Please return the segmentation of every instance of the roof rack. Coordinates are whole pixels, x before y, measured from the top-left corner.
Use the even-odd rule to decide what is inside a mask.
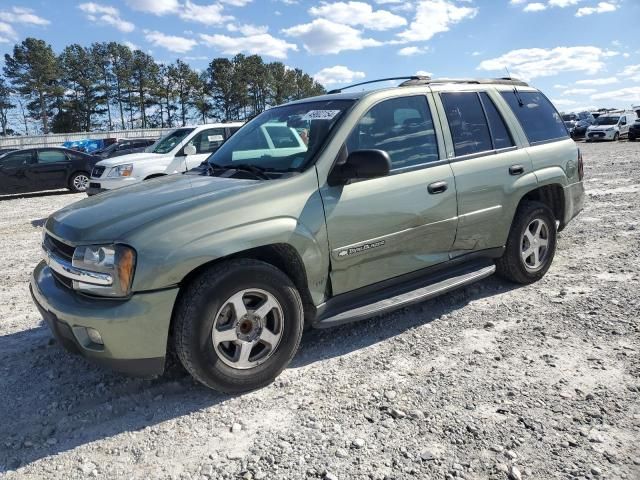
[[[328,94],[333,94],[340,93],[344,90],[368,84],[377,83],[387,81],[399,80],[414,81],[427,81],[431,78],[427,76],[414,75],[412,76],[394,77],[372,80],[354,84],[338,89],[335,89],[328,92]]]
[[[453,78],[437,78],[433,79],[428,77],[425,79],[410,79],[400,84],[399,87],[409,86],[452,83],[461,84],[499,84],[517,86],[529,86],[528,83],[518,79],[510,77],[490,78],[479,79],[473,78],[463,78],[459,79]]]

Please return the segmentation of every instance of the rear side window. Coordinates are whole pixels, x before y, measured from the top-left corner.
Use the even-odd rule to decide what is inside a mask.
[[[493,142],[494,149],[499,149],[508,148],[514,146],[514,143],[512,138],[502,116],[489,96],[486,92],[481,92],[480,95],[488,121],[491,135]]]
[[[37,152],[38,163],[54,163],[63,162],[67,161],[67,158],[63,152],[55,150],[42,150]]]
[[[564,139],[568,137],[568,132],[561,117],[555,108],[544,95],[539,92],[525,92],[505,91],[500,93],[510,106],[520,123],[528,139],[530,144]]]
[[[493,150],[489,127],[478,94],[474,92],[454,92],[452,93],[442,93],[441,96],[454,144],[455,156],[461,156]]]
[[[392,164],[392,169],[400,169],[437,161],[439,157],[436,137],[431,114],[426,98],[422,96],[411,96],[386,100],[372,107],[360,120],[347,139],[347,148],[349,152],[357,150],[370,149],[377,149],[385,151],[389,154]]]

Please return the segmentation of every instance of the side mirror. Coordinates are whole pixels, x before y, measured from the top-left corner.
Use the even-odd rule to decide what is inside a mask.
[[[391,160],[388,153],[382,150],[370,149],[372,150],[358,150],[351,152],[343,163],[336,165],[329,176],[328,183],[332,186],[348,183],[349,180],[360,180],[377,178],[389,175],[391,168]]]
[[[197,150],[195,146],[193,145],[189,145],[185,146],[183,151],[186,156],[191,155],[195,155],[197,152]]]

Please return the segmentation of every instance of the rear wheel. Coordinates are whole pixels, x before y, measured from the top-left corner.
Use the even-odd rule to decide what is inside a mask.
[[[77,193],[85,192],[89,185],[89,174],[86,172],[75,172],[71,177],[69,181],[69,185],[68,187],[72,192]]]
[[[300,296],[290,280],[284,273],[267,263],[245,259],[240,259],[222,263],[207,270],[194,279],[185,289],[176,307],[174,331],[175,349],[182,364],[193,377],[210,388],[229,393],[236,393],[256,389],[271,383],[288,364],[297,350],[303,330],[303,309]]]
[[[519,208],[511,228],[504,255],[496,261],[497,275],[517,283],[526,284],[532,283],[542,278],[550,267],[555,254],[556,244],[556,220],[550,209],[544,204],[537,202],[525,202]]]

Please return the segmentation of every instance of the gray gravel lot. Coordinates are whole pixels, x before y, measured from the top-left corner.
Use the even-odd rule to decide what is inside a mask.
[[[560,235],[555,263],[545,278],[535,285],[518,287],[493,278],[426,303],[366,321],[326,331],[307,332],[295,361],[270,387],[235,398],[215,393],[197,385],[188,377],[138,379],[122,377],[66,353],[52,340],[29,296],[26,280],[39,258],[40,227],[46,215],[83,196],[61,193],[0,200],[0,478],[85,478],[266,479],[279,478],[376,479],[429,478],[438,479],[532,479],[577,478],[640,479],[640,201],[640,143],[623,142],[612,144],[583,144],[588,193],[586,210]]]

